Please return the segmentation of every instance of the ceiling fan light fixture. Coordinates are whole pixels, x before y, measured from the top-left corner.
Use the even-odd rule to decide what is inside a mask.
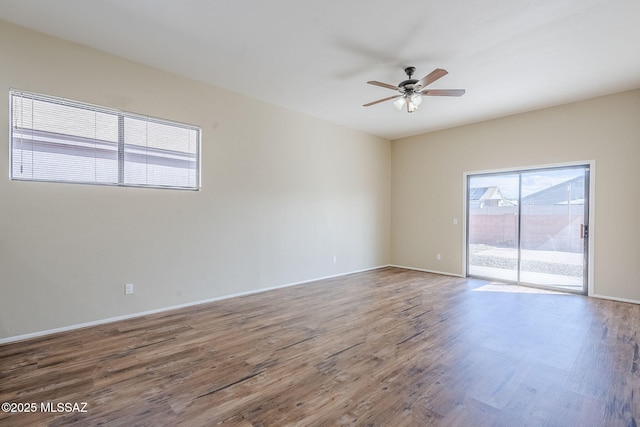
[[[404,96],[397,98],[393,103],[394,107],[399,110],[400,110],[404,107],[407,102],[406,98]]]
[[[410,100],[411,101],[407,102],[407,110],[410,114],[418,109],[418,105],[415,104]]]
[[[417,93],[414,93],[410,98],[411,103],[413,103],[416,107],[421,105],[422,101],[422,97],[421,94]]]

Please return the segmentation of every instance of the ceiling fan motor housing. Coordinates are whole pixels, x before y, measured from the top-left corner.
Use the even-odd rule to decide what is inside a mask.
[[[419,81],[415,79],[407,79],[409,80],[405,80],[398,84],[398,87],[404,91],[408,90],[412,90],[414,89],[414,85]]]
[[[403,81],[398,84],[398,87],[404,91],[409,90],[413,90],[413,85],[415,85],[418,81],[417,79],[413,79],[411,78],[414,73],[416,69],[415,67],[411,66],[405,68],[405,72],[409,78],[409,79]]]

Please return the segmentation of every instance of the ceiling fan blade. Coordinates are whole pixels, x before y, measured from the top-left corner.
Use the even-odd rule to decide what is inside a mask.
[[[449,73],[446,70],[442,69],[436,69],[430,73],[426,76],[417,82],[414,87],[418,89],[425,87],[430,84]]]
[[[366,83],[370,84],[386,88],[394,90],[399,90],[399,88],[397,86],[381,82],[377,81],[369,81]]]
[[[363,105],[365,107],[380,103],[386,101],[401,97],[402,95],[396,95],[394,96],[393,96],[377,100]]]
[[[461,96],[465,94],[465,89],[434,89],[432,90],[425,90],[420,93],[424,96],[457,96],[457,97]]]

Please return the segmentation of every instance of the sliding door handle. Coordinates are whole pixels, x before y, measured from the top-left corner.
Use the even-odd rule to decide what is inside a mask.
[[[583,239],[588,238],[588,225],[582,224],[581,223],[581,227],[580,238]]]

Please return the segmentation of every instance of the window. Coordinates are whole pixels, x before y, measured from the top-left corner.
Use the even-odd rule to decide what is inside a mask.
[[[188,189],[197,190],[200,186],[200,131],[198,127],[143,116],[54,97],[12,90],[10,94],[10,111],[11,179],[19,180],[66,182],[113,185]]]

